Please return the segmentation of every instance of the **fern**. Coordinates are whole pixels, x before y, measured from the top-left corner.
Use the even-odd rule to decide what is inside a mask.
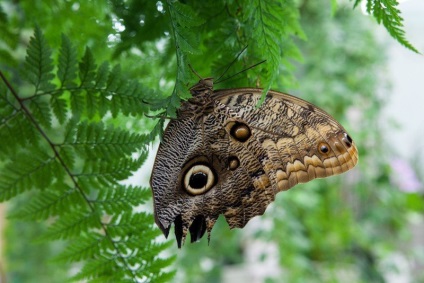
[[[292,61],[302,59],[294,39],[304,37],[299,21],[299,9],[294,0],[248,1],[111,1],[113,8],[102,6],[104,10],[93,7],[90,14],[97,9],[104,19],[115,16],[126,21],[121,41],[113,51],[99,44],[110,31],[104,20],[101,24],[104,33],[90,34],[92,43],[81,56],[75,45],[79,44],[63,35],[59,48],[50,48],[41,30],[37,27],[28,47],[25,62],[19,62],[22,67],[21,76],[16,77],[17,56],[2,56],[8,50],[15,50],[18,40],[16,21],[0,24],[6,32],[3,40],[8,42],[0,47],[2,66],[0,89],[0,200],[5,201],[18,196],[27,197],[28,201],[16,208],[10,216],[19,220],[43,220],[52,225],[41,240],[65,239],[67,246],[55,259],[68,264],[81,263],[82,268],[72,279],[94,282],[136,282],[141,281],[166,282],[174,275],[165,269],[173,262],[174,257],[162,258],[157,256],[170,245],[154,241],[161,231],[154,228],[154,220],[151,214],[133,212],[134,208],[149,200],[150,191],[141,187],[123,185],[121,181],[131,175],[145,160],[149,143],[163,132],[163,119],[142,134],[121,126],[123,121],[144,129],[143,114],[149,110],[166,117],[174,116],[182,100],[189,98],[188,87],[197,79],[188,67],[190,62],[201,75],[219,74],[241,49],[248,45],[248,49],[236,63],[248,66],[266,58],[267,64],[243,74],[242,87],[257,81],[266,91],[273,84],[279,83],[279,90],[293,86]],[[402,20],[395,1],[384,0],[368,0],[368,9],[398,40],[408,47],[402,28]],[[166,99],[159,98],[167,95],[151,90],[131,79],[130,71],[139,75],[150,74],[143,78],[153,87],[163,90],[159,79],[165,81],[165,90],[177,75],[174,90]],[[153,57],[131,69],[132,60],[141,58],[127,51],[134,47]],[[106,58],[124,59],[126,72],[109,62],[98,63],[94,57],[112,55]],[[68,4],[57,4],[63,14],[76,16],[85,13],[74,13]],[[47,25],[46,35],[50,40],[57,30]],[[165,51],[154,48],[160,39],[165,41]],[[141,28],[139,15],[149,16],[153,13]],[[7,16],[0,6],[0,18],[7,20]],[[164,6],[163,12],[156,8],[159,4]],[[337,1],[331,0],[333,10]],[[91,23],[92,31],[98,24]],[[30,7],[23,1],[20,6]],[[232,82],[226,87],[235,87]],[[257,77],[250,76],[255,71]]]
[[[30,89],[25,84],[15,89],[4,74],[0,73],[3,82],[0,86],[0,137],[4,146],[0,150],[0,200],[5,201],[22,194],[31,195],[31,201],[13,212],[11,218],[23,220],[48,220],[52,222],[47,231],[39,240],[48,241],[60,239],[69,241],[70,245],[56,258],[62,262],[84,262],[82,269],[73,279],[97,282],[123,282],[158,281],[172,277],[173,273],[162,269],[171,264],[174,258],[161,259],[158,255],[168,247],[168,243],[158,244],[154,242],[160,231],[155,228],[153,218],[150,214],[133,212],[135,207],[146,202],[150,197],[150,192],[145,188],[122,185],[120,181],[126,179],[141,166],[147,156],[147,144],[154,137],[137,133],[118,127],[118,117],[127,116],[139,117],[144,111],[142,102],[150,92],[136,81],[128,80],[117,65],[111,68],[107,63],[97,65],[91,51],[87,48],[80,62],[75,48],[67,37],[63,36],[57,59],[58,65],[53,64],[53,51],[47,43],[40,29],[36,27],[29,44],[22,73],[33,89],[29,92],[24,90]]]
[[[243,20],[248,27],[247,30],[252,33],[251,38],[253,47],[261,51],[255,51],[260,54],[267,60],[266,71],[263,83],[264,87],[264,94],[268,91],[278,74],[281,63],[284,63],[287,68],[291,68],[291,64],[284,58],[301,59],[300,54],[291,37],[296,36],[304,37],[298,22],[298,9],[294,1],[265,1],[255,0],[249,5],[245,5],[246,8],[243,16]]]
[[[400,4],[395,0],[367,0],[366,6],[367,12],[373,15],[379,24],[382,23],[392,37],[405,47],[419,54],[419,52],[412,44],[407,41],[405,37],[405,33],[403,29],[403,19],[400,10],[396,7]],[[354,7],[355,7],[362,1],[355,0]]]
[[[38,193],[31,197],[31,202],[24,206],[19,208],[8,216],[13,219],[30,220],[45,220],[51,217],[59,215],[64,207],[73,207],[78,210],[79,208],[77,204],[83,205],[83,200],[81,194],[73,188],[62,183],[56,183],[51,186],[52,190],[46,190]]]
[[[35,95],[40,91],[49,91],[54,87],[51,81],[53,78],[52,70],[53,72],[53,61],[51,57],[52,53],[50,48],[47,44],[43,34],[41,32],[40,28],[36,26],[35,31],[35,36],[31,38],[29,46],[27,50],[27,54],[25,62],[25,68],[23,74],[27,79],[35,88]]]
[[[212,46],[218,50],[219,57],[212,59],[214,66],[222,70],[233,60],[235,55],[248,44],[247,54],[239,58],[244,60],[245,65],[250,66],[261,60],[267,61],[262,70],[267,70],[261,74],[261,84],[264,89],[264,94],[268,91],[279,75],[281,63],[286,66],[284,83],[290,84],[290,80],[287,70],[291,68],[291,63],[286,58],[300,59],[300,53],[293,41],[294,37],[303,37],[303,33],[298,23],[298,9],[294,1],[261,1],[236,1],[227,3],[221,7],[222,11],[211,16],[210,12],[201,4],[193,3],[189,6],[177,2],[167,1],[171,17],[173,36],[176,47],[178,72],[176,85],[173,97],[176,93],[183,99],[188,98],[187,83],[196,80],[188,67],[188,57],[194,58],[196,54],[192,55],[192,46],[198,46],[197,39],[197,34],[203,31],[203,44]],[[201,60],[211,60],[206,58],[214,55],[210,53],[199,55]],[[172,95],[169,99],[169,104],[174,104]],[[200,30],[204,25],[208,28],[204,31]],[[224,35],[228,40],[221,40]],[[245,67],[240,67],[238,71]]]
[[[181,3],[177,1],[168,0],[167,3],[168,10],[171,18],[171,29],[175,43],[177,63],[177,75],[175,87],[173,93],[167,100],[166,105],[168,105],[165,113],[168,115],[175,116],[175,111],[180,105],[180,101],[179,97],[186,99],[189,97],[186,83],[192,81],[193,75],[188,66],[189,62],[187,58],[189,54],[198,53],[198,47],[200,42],[198,33],[194,32],[196,28],[204,23],[203,19],[199,18],[190,6]]]
[[[99,191],[99,195],[92,201],[95,205],[100,207],[104,211],[109,214],[113,214],[114,211],[131,211],[135,205],[140,204],[138,200],[144,200],[150,198],[150,192],[146,189],[138,187],[130,187],[118,186],[113,189],[109,188]]]

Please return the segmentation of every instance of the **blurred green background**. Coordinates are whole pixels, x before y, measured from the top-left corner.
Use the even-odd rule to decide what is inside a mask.
[[[403,48],[359,8],[352,10],[352,2],[339,2],[336,9],[332,10],[331,1],[318,0],[310,1],[297,1],[301,25],[308,40],[294,40],[304,57],[301,62],[292,60],[292,68],[281,71],[293,75],[294,79],[278,83],[273,88],[299,96],[325,109],[344,125],[356,142],[360,155],[359,165],[344,175],[300,185],[285,193],[280,194],[262,217],[255,218],[242,230],[229,230],[224,218],[220,218],[212,233],[210,246],[204,238],[200,243],[186,245],[180,250],[172,249],[168,252],[177,255],[175,282],[424,282],[424,237],[423,162],[422,155],[424,131],[421,122],[411,145],[405,142],[408,138],[402,124],[402,117],[414,115],[411,111],[424,96],[422,83],[407,94],[399,93],[399,78],[393,78],[393,62],[407,69],[399,56],[403,56],[413,63],[422,62],[422,57]],[[162,11],[163,3],[159,1],[0,1],[0,69],[6,72],[17,65],[25,55],[25,47],[36,23],[40,26],[51,45],[58,46],[63,32],[82,50],[88,44],[99,62],[105,60],[121,64],[123,69],[149,87],[155,89],[165,97],[171,94],[176,71],[175,52],[167,34],[160,34],[156,25],[165,25],[169,19]],[[7,282],[64,282],[67,275],[79,266],[61,266],[49,260],[64,243],[40,244],[33,241],[45,228],[40,224],[6,221],[5,214],[21,204],[19,198],[2,206],[1,267]],[[208,77],[211,66],[204,65],[214,59],[192,56],[191,61],[200,74]],[[152,160],[156,152],[152,150],[150,160],[133,180],[147,184]],[[424,7],[418,0],[405,3],[412,13]],[[142,24],[144,14],[154,14],[156,19],[147,27]],[[410,74],[403,73],[403,81],[424,73],[423,67]],[[420,112],[410,119],[424,122]],[[418,49],[423,51],[424,43],[418,41]],[[409,13],[403,15],[408,23]],[[389,104],[393,96],[396,104]],[[417,24],[424,25],[421,17]]]

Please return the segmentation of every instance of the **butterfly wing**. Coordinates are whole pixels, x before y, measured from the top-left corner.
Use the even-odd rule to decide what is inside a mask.
[[[267,206],[272,202],[279,191],[287,190],[297,184],[320,178],[342,173],[354,167],[358,159],[356,146],[342,126],[324,111],[305,101],[286,94],[270,91],[261,107],[256,107],[262,93],[261,89],[246,88],[214,91],[212,98],[215,104],[214,109],[200,116],[187,115],[169,123],[158,151],[151,179],[153,193],[156,222],[165,234],[169,233],[170,225],[174,222],[177,241],[180,247],[186,235],[190,231],[192,241],[200,239],[206,231],[210,232],[219,215],[223,213],[230,227],[243,227],[252,217],[263,214]]]
[[[230,140],[230,152],[239,152],[241,165],[240,170],[246,171],[246,175],[250,176],[251,184],[239,190],[239,196],[242,201],[242,205],[232,208],[230,213],[224,213],[230,227],[242,227],[254,216],[262,214],[270,202],[274,200],[276,193],[289,189],[299,183],[304,183],[316,178],[321,178],[342,173],[354,167],[358,160],[357,148],[352,140],[343,127],[332,117],[324,111],[308,102],[290,95],[273,91],[269,91],[263,104],[258,109],[256,106],[262,94],[262,89],[245,88],[247,89],[231,89],[214,92],[214,99],[235,114],[236,118],[229,118],[224,126],[227,130]],[[244,142],[237,139],[237,136],[230,134],[235,121],[236,125],[246,125],[251,133],[249,139]]]

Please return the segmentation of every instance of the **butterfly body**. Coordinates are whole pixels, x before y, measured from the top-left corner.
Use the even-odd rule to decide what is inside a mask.
[[[358,159],[356,146],[342,126],[323,110],[301,99],[275,91],[269,91],[262,105],[257,107],[263,89],[243,88],[213,91],[213,79],[204,79],[190,89],[193,97],[183,103],[177,113],[177,119],[170,121],[166,129],[156,157],[151,179],[156,223],[167,237],[172,222],[175,226],[175,232],[179,248],[189,231],[193,242],[200,239],[206,231],[210,233],[219,215],[223,214],[231,228],[243,228],[250,219],[265,212],[267,206],[274,200],[277,193],[288,189],[299,183],[304,183],[316,178],[326,177],[344,172],[354,167]]]

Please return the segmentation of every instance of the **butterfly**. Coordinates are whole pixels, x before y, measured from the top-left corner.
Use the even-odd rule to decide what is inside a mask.
[[[192,242],[199,240],[207,230],[209,240],[211,231],[219,215],[223,214],[231,228],[243,228],[251,218],[263,214],[278,192],[287,190],[299,183],[304,183],[316,178],[322,178],[342,173],[351,169],[358,163],[358,152],[354,142],[343,127],[332,117],[324,111],[310,103],[290,95],[269,90],[261,107],[257,107],[262,94],[262,88],[241,88],[214,90],[212,77],[201,80],[189,89],[193,97],[183,102],[177,112],[177,118],[170,121],[164,133],[154,164],[150,182],[153,194],[155,219],[158,226],[167,238],[172,222],[179,249],[189,232]]]

